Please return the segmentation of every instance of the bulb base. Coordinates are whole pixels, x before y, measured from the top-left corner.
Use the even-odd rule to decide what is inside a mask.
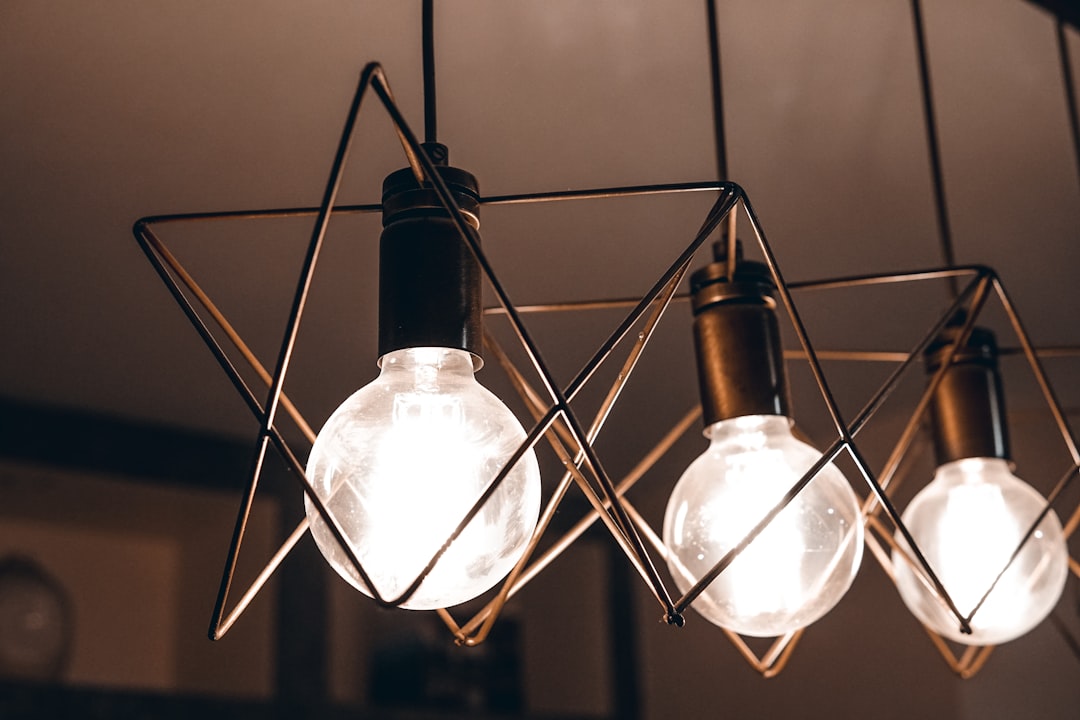
[[[938,466],[968,458],[989,458],[1010,459],[1009,441],[1005,416],[1004,392],[998,364],[998,349],[993,331],[975,326],[963,344],[959,346],[932,398],[928,413]],[[959,325],[949,325],[927,349],[923,357],[928,375],[937,372],[945,361],[951,348],[957,345],[963,328]]]
[[[706,428],[722,420],[749,415],[790,415],[780,335],[773,294],[775,285],[766,265],[737,258],[733,277],[728,277],[725,246],[718,243],[714,245],[714,261],[691,275],[692,304],[694,315],[694,338],[703,415]]]
[[[438,347],[464,350],[472,354],[477,368],[482,364],[482,278],[478,263],[430,183],[419,183],[411,169],[407,168],[388,175],[383,184],[383,230],[380,241],[379,312],[379,358],[393,351],[416,347]],[[479,194],[476,178],[464,170],[441,165],[437,170],[453,195],[473,232],[478,229]]]

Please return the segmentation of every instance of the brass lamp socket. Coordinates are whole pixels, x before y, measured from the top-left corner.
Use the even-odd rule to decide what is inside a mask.
[[[767,267],[761,263],[743,260],[738,246],[734,273],[729,278],[725,244],[717,243],[713,245],[714,261],[692,274],[690,282],[694,317],[694,339],[704,423],[708,426],[722,420],[748,415],[789,415],[789,405],[779,328],[774,297],[775,285]]]
[[[983,327],[974,327],[966,340],[957,350],[933,396],[928,411],[938,465],[961,459],[976,457],[1010,459],[1003,389],[998,362],[998,348],[993,332]],[[950,348],[957,345],[961,329],[958,325],[949,325],[925,351],[924,360],[927,373],[932,374],[940,369]]]

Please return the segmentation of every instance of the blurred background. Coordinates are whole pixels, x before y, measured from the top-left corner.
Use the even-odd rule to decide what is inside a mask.
[[[149,214],[317,205],[360,70],[378,60],[413,128],[422,127],[420,2],[233,0],[0,2],[0,564],[0,613],[35,592],[55,656],[0,667],[0,717],[372,717],[483,716],[632,718],[789,716],[991,718],[1072,718],[1080,700],[1080,585],[1072,576],[1053,615],[1032,633],[995,650],[982,673],[964,682],[952,674],[869,553],[849,595],[807,633],[778,678],[759,678],[718,630],[691,612],[682,630],[659,623],[660,610],[605,532],[593,530],[515,598],[488,643],[460,650],[433,614],[378,610],[328,569],[306,538],[226,638],[211,644],[207,628],[258,426],[140,253],[129,228]],[[745,188],[788,281],[938,267],[942,263],[910,5],[899,0],[718,0],[729,178]],[[717,178],[705,1],[444,0],[435,4],[439,134],[456,165],[477,175],[484,196]],[[1043,349],[1079,345],[1080,165],[1070,126],[1059,21],[1075,78],[1080,72],[1080,33],[1073,4],[1022,0],[927,0],[922,4],[948,215],[957,262],[995,267],[1035,344]],[[687,244],[715,198],[696,194],[483,209],[484,248],[512,299],[520,304],[642,295]],[[377,215],[334,217],[285,390],[317,429],[344,397],[375,377]],[[304,218],[169,226],[160,234],[262,358],[272,366],[312,225]],[[689,310],[677,303],[666,317],[596,447],[612,475],[620,478],[696,401]],[[812,341],[819,348],[908,350],[948,304],[944,282],[795,296]],[[1010,356],[1003,364],[1017,473],[1046,494],[1071,462],[1024,359]],[[299,486],[276,461],[259,489],[239,574],[252,578],[303,514]],[[568,381],[620,320],[620,312],[598,311],[566,317],[527,316],[526,324],[559,380]],[[382,177],[405,164],[391,125],[373,102],[362,113],[340,202],[378,203]],[[705,443],[692,429],[633,490],[631,500],[657,528],[674,481]],[[879,468],[911,413],[923,381],[915,372],[866,429],[863,450]],[[851,418],[886,377],[890,366],[832,362],[824,369],[842,410]],[[831,441],[829,420],[804,363],[789,362],[796,421],[821,446]],[[1072,423],[1080,406],[1080,357],[1046,358],[1044,367]],[[929,457],[911,460],[900,507],[934,472]],[[998,304],[985,317],[1007,347],[1017,342]],[[504,396],[508,385],[491,362],[479,379]],[[578,498],[559,513],[558,530],[575,523],[585,504]],[[581,416],[591,417],[600,387],[580,399]],[[545,458],[545,489],[559,477],[553,458]],[[1063,515],[1080,501],[1075,491],[1059,506]]]

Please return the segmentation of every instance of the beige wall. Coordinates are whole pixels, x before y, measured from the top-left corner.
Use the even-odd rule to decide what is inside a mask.
[[[35,560],[64,585],[74,602],[75,630],[71,660],[64,679],[73,684],[266,698],[272,694],[274,664],[273,592],[263,592],[226,639],[212,644],[205,635],[238,501],[232,494],[176,488],[8,463],[0,466],[0,556],[13,552]],[[268,559],[276,527],[276,508],[265,501],[258,503],[250,526],[240,578],[251,577],[253,563]]]

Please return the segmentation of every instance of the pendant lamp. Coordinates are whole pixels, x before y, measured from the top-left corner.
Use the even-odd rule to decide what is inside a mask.
[[[133,230],[141,248],[259,425],[255,451],[211,621],[210,637],[224,636],[308,530],[328,562],[345,580],[382,606],[436,611],[459,645],[484,641],[506,603],[599,520],[641,578],[665,623],[682,627],[691,607],[720,628],[746,660],[765,677],[780,673],[807,628],[841,600],[859,567],[864,542],[898,586],[953,669],[968,677],[984,663],[988,650],[973,649],[957,660],[942,637],[997,643],[1003,636],[980,633],[995,587],[973,600],[939,556],[940,538],[924,534],[916,503],[901,517],[894,494],[900,467],[928,413],[935,413],[942,478],[980,474],[984,485],[1024,496],[1031,507],[1017,521],[1018,540],[989,584],[1000,585],[1044,562],[1043,544],[1056,548],[1045,564],[1047,599],[1061,582],[1063,562],[1080,572],[1059,550],[1080,522],[1080,510],[1054,509],[1080,468],[1080,453],[1025,331],[996,275],[986,267],[957,267],[947,251],[945,269],[787,283],[746,192],[726,179],[715,9],[709,2],[718,180],[488,196],[472,174],[449,163],[449,152],[436,136],[431,0],[424,1],[425,139],[421,142],[406,121],[379,64],[365,66],[350,107],[319,207],[154,216],[139,220]],[[691,192],[716,195],[696,235],[671,249],[671,262],[640,298],[517,306],[498,277],[480,242],[481,212],[487,205],[551,204]],[[283,389],[330,221],[343,214],[381,214],[378,380],[350,393],[317,433]],[[315,219],[275,362],[265,365],[158,233],[187,223],[234,222],[266,217],[307,217]],[[845,418],[827,382],[821,358],[880,362],[879,354],[860,350],[815,351],[792,294],[922,282],[947,282],[954,290],[948,307],[915,347],[886,354],[897,367],[855,416]],[[997,348],[973,323],[992,292],[999,299],[1062,437],[1073,467],[1042,498],[1007,478],[1008,454],[997,450],[968,454],[973,439],[955,439],[949,408],[976,416],[975,405],[996,402]],[[690,305],[702,403],[685,414],[623,478],[612,477],[594,443],[669,307]],[[234,603],[230,603],[246,526],[269,452],[283,458],[305,499],[306,517]],[[337,197],[363,101],[373,94],[395,129],[406,166],[385,178],[379,203],[343,205]],[[526,313],[586,312],[600,307],[627,312],[568,382],[559,384],[522,319]],[[673,487],[662,532],[656,532],[627,494],[700,419],[710,445]],[[931,374],[925,391],[886,464],[875,473],[855,440],[888,401],[899,382],[925,357]],[[818,451],[798,436],[786,384],[786,360],[806,363],[834,434]],[[504,372],[532,417],[520,418],[473,377],[484,361]],[[621,362],[593,418],[583,418],[572,404],[584,388],[600,383],[598,369]],[[569,531],[551,539],[553,518],[577,492],[591,508]],[[543,492],[535,452],[546,445],[562,465],[562,475]],[[955,378],[977,376],[989,383],[985,396],[947,389]],[[752,234],[755,261],[742,257],[735,229],[740,212]],[[484,322],[506,322],[517,347],[504,349]],[[468,619],[455,617],[451,608],[480,596],[486,603]],[[775,638],[764,654],[753,652],[743,636]],[[288,416],[304,437],[298,442],[283,432],[281,417]],[[780,322],[789,326],[798,347],[781,348]],[[981,516],[991,501],[956,501]],[[1005,420],[991,412],[985,422],[1000,431]],[[851,470],[846,478],[835,463],[842,456]],[[720,234],[711,258],[701,250]],[[484,290],[498,304],[483,309]]]

